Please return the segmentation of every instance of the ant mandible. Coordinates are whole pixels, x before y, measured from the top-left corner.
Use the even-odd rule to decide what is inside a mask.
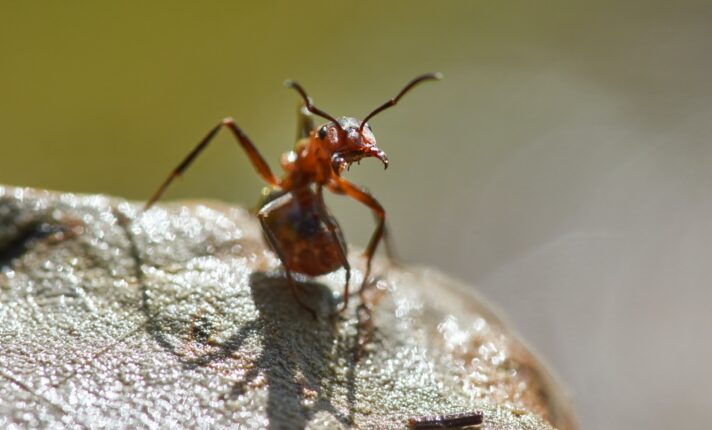
[[[144,210],[149,209],[162,195],[174,179],[182,174],[208,145],[222,127],[227,127],[233,134],[264,181],[268,184],[261,207],[257,213],[268,245],[276,254],[284,267],[289,286],[297,302],[316,316],[315,311],[300,299],[292,272],[316,277],[342,268],[346,271],[342,305],[338,312],[342,312],[348,307],[351,269],[347,257],[346,243],[338,223],[325,206],[322,191],[324,187],[334,193],[348,196],[362,203],[372,210],[377,220],[377,226],[365,250],[366,268],[359,294],[363,303],[363,293],[370,274],[372,260],[378,245],[385,233],[385,211],[381,204],[367,191],[341,177],[342,172],[355,162],[368,157],[376,157],[388,168],[388,159],[384,151],[377,147],[375,138],[367,121],[380,112],[397,104],[400,98],[416,85],[424,81],[441,79],[439,72],[419,76],[412,80],[394,97],[371,112],[361,121],[348,117],[335,118],[314,106],[312,100],[298,83],[286,80],[285,85],[296,90],[304,100],[299,119],[298,140],[293,150],[282,155],[281,163],[284,173],[282,178],[277,178],[251,141],[232,118],[226,118],[213,128],[172,172],[146,204]],[[317,115],[331,121],[315,129],[309,113]]]

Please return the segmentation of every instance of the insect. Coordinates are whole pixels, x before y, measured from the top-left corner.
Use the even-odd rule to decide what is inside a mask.
[[[291,290],[298,303],[316,316],[316,312],[300,299],[293,274],[298,273],[310,276],[318,276],[344,268],[346,273],[342,304],[339,313],[348,307],[351,270],[347,257],[347,248],[340,226],[325,206],[323,195],[323,189],[352,198],[368,207],[376,217],[377,225],[365,250],[366,268],[360,294],[363,302],[363,292],[370,274],[372,260],[380,241],[386,233],[385,211],[381,204],[366,190],[342,177],[342,172],[361,159],[372,157],[379,159],[387,169],[388,161],[386,153],[378,147],[370,126],[367,121],[384,110],[396,105],[403,95],[421,82],[440,79],[439,72],[420,75],[412,80],[394,97],[370,112],[362,121],[349,117],[336,118],[316,107],[304,89],[296,82],[286,80],[285,85],[297,91],[303,100],[298,123],[298,139],[294,148],[282,155],[281,164],[285,174],[280,178],[274,175],[269,166],[248,137],[231,117],[224,119],[212,129],[169,175],[147,203],[144,210],[150,208],[162,195],[174,179],[183,174],[223,127],[228,128],[246,153],[251,163],[268,186],[257,216],[261,224],[266,241],[282,263]],[[330,121],[315,128],[310,113]]]
[[[477,412],[446,415],[430,416],[424,417],[412,418],[407,421],[407,424],[410,429],[417,429],[421,430],[430,429],[444,429],[461,428],[480,425],[483,421],[483,412]]]

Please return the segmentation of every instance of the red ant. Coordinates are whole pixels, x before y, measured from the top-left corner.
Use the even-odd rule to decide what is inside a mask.
[[[370,274],[372,259],[379,243],[385,234],[385,211],[379,202],[367,191],[343,178],[340,174],[353,163],[368,157],[378,158],[387,169],[388,159],[384,151],[378,148],[368,120],[382,111],[395,105],[404,94],[422,81],[441,79],[440,73],[422,75],[412,80],[394,97],[371,112],[361,121],[348,117],[335,118],[314,106],[312,100],[298,83],[286,80],[285,85],[296,90],[304,100],[299,119],[298,140],[293,150],[282,155],[281,164],[285,173],[282,178],[277,178],[251,141],[232,118],[226,118],[212,129],[173,171],[147,203],[144,210],[150,208],[162,195],[174,178],[181,175],[207,146],[222,127],[230,129],[261,177],[268,185],[261,207],[257,214],[267,242],[283,264],[289,285],[297,301],[315,316],[315,312],[300,299],[292,272],[313,276],[323,275],[344,267],[346,273],[341,312],[347,307],[349,298],[350,267],[347,257],[346,243],[338,223],[325,206],[322,191],[324,187],[334,193],[348,196],[362,203],[372,210],[377,219],[377,225],[365,251],[366,269],[359,295],[364,299],[363,292]],[[309,112],[331,121],[315,129]]]

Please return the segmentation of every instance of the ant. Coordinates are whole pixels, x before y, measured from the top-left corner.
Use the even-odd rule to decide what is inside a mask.
[[[316,317],[315,311],[300,299],[292,272],[316,277],[342,268],[346,271],[342,306],[337,312],[341,312],[348,307],[351,269],[347,257],[347,246],[339,225],[326,207],[323,198],[323,187],[334,193],[351,197],[371,209],[377,220],[377,226],[365,250],[366,270],[359,294],[363,303],[365,287],[370,274],[372,259],[379,243],[386,233],[384,208],[368,191],[344,179],[340,174],[353,163],[368,157],[376,157],[388,168],[388,159],[385,152],[377,147],[375,138],[367,121],[384,110],[396,105],[402,96],[421,82],[441,79],[441,73],[432,73],[419,76],[411,81],[394,97],[372,111],[362,121],[349,117],[336,118],[317,108],[299,83],[287,80],[284,85],[297,91],[303,100],[298,124],[298,139],[294,149],[283,154],[280,162],[285,174],[280,178],[276,177],[257,149],[232,118],[225,118],[211,130],[172,172],[147,203],[144,210],[149,209],[163,194],[174,179],[182,174],[208,145],[222,127],[228,127],[247,154],[251,163],[268,186],[263,193],[261,207],[257,213],[266,241],[282,263],[291,290],[298,303]],[[310,113],[330,121],[315,128]]]

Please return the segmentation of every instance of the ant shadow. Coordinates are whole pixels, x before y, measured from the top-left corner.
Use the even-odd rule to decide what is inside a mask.
[[[355,362],[353,353],[357,340],[342,333],[332,319],[315,319],[295,301],[284,276],[255,272],[249,276],[250,293],[258,314],[256,318],[236,325],[237,331],[219,343],[210,340],[213,327],[208,316],[203,315],[189,323],[177,320],[167,321],[165,317],[150,311],[148,288],[144,282],[143,309],[148,319],[147,329],[157,343],[175,356],[187,370],[225,364],[243,352],[245,356],[254,356],[254,339],[261,344],[256,355],[246,367],[247,371],[220,399],[226,401],[237,398],[264,384],[268,389],[266,409],[269,429],[293,428],[304,429],[317,413],[325,411],[346,427],[354,424],[355,394]],[[328,315],[336,309],[331,290],[322,284],[311,282],[299,282],[300,294],[310,299],[330,298],[327,312],[322,305],[320,315]],[[182,352],[183,346],[190,341],[207,346],[203,355],[187,355]],[[345,386],[345,408],[338,409],[331,401],[337,389],[343,397],[343,390]],[[176,332],[189,333],[190,340],[177,343],[171,339]],[[348,366],[345,376],[337,370],[337,366]],[[199,295],[191,294],[192,300],[201,300]]]
[[[343,425],[353,425],[352,411],[346,416],[332,404],[333,389],[339,385],[335,365],[352,348],[344,348],[344,342],[337,342],[338,332],[335,326],[327,321],[314,320],[311,315],[297,304],[288,288],[284,277],[257,272],[251,275],[249,282],[252,298],[259,313],[258,317],[242,325],[237,332],[219,345],[217,351],[183,362],[187,368],[203,367],[217,361],[225,360],[239,352],[249,338],[255,336],[262,342],[259,354],[245,374],[223,398],[227,399],[245,394],[253,383],[261,376],[269,389],[266,410],[270,428],[305,428],[315,414],[325,410]],[[301,294],[311,297],[331,297],[331,290],[324,285],[312,282],[300,282]],[[336,305],[332,299],[329,312],[335,311]],[[349,409],[353,411],[353,403],[349,401]],[[354,374],[351,367],[349,374]]]
[[[324,317],[317,320],[296,302],[283,275],[254,272],[249,277],[250,295],[258,316],[243,323],[231,322],[238,330],[220,343],[210,342],[213,327],[209,315],[202,315],[189,321],[170,316],[163,312],[163,306],[184,305],[188,307],[207,299],[198,290],[166,301],[162,293],[152,289],[143,269],[144,261],[132,234],[126,229],[130,244],[130,255],[135,264],[135,274],[141,293],[141,311],[146,318],[144,327],[157,344],[177,358],[186,369],[204,368],[232,360],[243,351],[247,357],[248,340],[258,339],[261,344],[257,355],[246,368],[246,372],[221,399],[228,401],[250,391],[250,384],[261,385],[258,380],[264,378],[268,392],[266,410],[269,429],[293,428],[304,429],[317,413],[324,411],[345,426],[353,426],[355,411],[355,373],[358,336],[349,335],[344,326],[347,320]],[[314,282],[297,282],[301,296],[318,305],[319,315],[330,315],[337,309],[337,304],[330,289],[322,284]],[[201,355],[186,355],[183,351],[185,344],[195,343],[210,347]],[[335,395],[342,396],[341,410],[331,402]]]

